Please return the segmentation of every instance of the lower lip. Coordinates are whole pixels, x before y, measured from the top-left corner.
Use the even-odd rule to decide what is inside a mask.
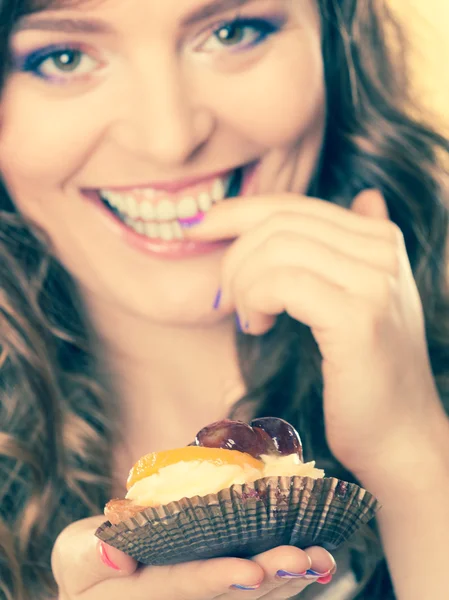
[[[141,251],[161,258],[177,260],[187,258],[209,254],[228,247],[232,242],[232,240],[228,240],[216,242],[202,242],[187,240],[166,241],[159,239],[151,239],[141,235],[128,227],[109,210],[106,207],[97,192],[89,191],[84,191],[83,194],[98,209],[98,213],[109,230],[123,239],[129,245]],[[250,167],[244,174],[244,180],[242,184],[241,195],[247,193],[249,186],[254,174],[254,167]]]

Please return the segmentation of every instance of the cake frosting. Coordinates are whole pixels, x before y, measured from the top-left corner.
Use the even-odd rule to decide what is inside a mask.
[[[176,463],[162,468],[156,473],[141,479],[133,484],[127,494],[126,499],[140,506],[149,507],[164,505],[179,500],[184,497],[205,496],[209,494],[215,494],[224,489],[232,486],[252,482],[265,477],[296,476],[310,477],[316,479],[324,477],[324,471],[315,468],[315,462],[302,463],[297,454],[292,454],[287,456],[262,455],[259,460],[260,468],[255,468],[251,465],[217,464],[207,461],[180,461]]]

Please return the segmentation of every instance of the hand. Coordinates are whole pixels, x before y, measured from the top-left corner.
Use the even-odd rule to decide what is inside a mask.
[[[318,580],[319,576],[295,577],[278,577],[277,571],[286,571],[299,574],[311,569],[321,574],[322,583],[328,583],[336,569],[332,556],[322,548],[314,547],[303,551],[293,547],[279,547],[249,560],[230,558],[213,559],[162,567],[140,567],[133,559],[114,548],[101,543],[94,535],[95,529],[104,521],[104,517],[92,517],[72,524],[61,533],[56,542],[52,557],[52,566],[59,589],[59,600],[122,600],[128,598],[135,600],[235,600],[240,597],[248,599],[284,600],[293,597]],[[254,591],[237,589],[232,586],[253,587]]]
[[[381,471],[392,458],[402,439],[409,450],[424,430],[434,407],[436,414],[440,406],[428,361],[422,307],[407,255],[403,237],[398,227],[389,220],[386,205],[380,193],[370,189],[356,198],[351,211],[321,200],[286,194],[282,196],[229,199],[213,208],[202,223],[187,233],[190,238],[203,240],[236,239],[224,259],[220,310],[226,313],[237,312],[243,328],[248,334],[261,335],[273,327],[276,316],[284,311],[310,327],[323,356],[324,404],[327,438],[334,455],[363,481],[370,469]]]

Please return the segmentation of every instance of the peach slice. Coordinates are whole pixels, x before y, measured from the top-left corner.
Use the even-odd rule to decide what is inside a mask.
[[[155,474],[161,469],[179,462],[206,461],[214,464],[218,466],[227,465],[237,465],[243,468],[248,467],[256,469],[263,473],[264,466],[263,462],[246,453],[234,450],[215,448],[211,448],[196,446],[188,446],[186,447],[151,453],[144,456],[131,468],[127,482],[128,491],[137,481]]]

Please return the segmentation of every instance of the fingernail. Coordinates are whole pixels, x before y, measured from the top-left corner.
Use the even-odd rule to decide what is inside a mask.
[[[321,572],[321,573],[311,569],[310,569],[306,571],[307,575],[310,575],[316,577],[324,577],[328,576],[331,572],[331,570],[329,570],[325,572]]]
[[[260,588],[260,584],[258,584],[254,586],[245,586],[237,584],[233,585],[232,584],[231,589],[233,589],[243,591],[254,591]]]
[[[236,315],[236,324],[239,331],[239,332],[244,333],[248,331],[249,329],[249,322],[247,321],[242,321],[242,320],[238,313]]]
[[[304,578],[306,576],[307,572],[297,573],[295,573],[283,570],[279,570],[276,574],[278,577],[286,579],[300,578]]]
[[[187,229],[188,229],[200,224],[204,219],[206,213],[199,213],[193,217],[188,218],[184,218],[178,219],[178,221],[182,228]]]
[[[239,331],[239,332],[243,333],[243,329],[241,319],[239,315],[240,314],[236,314],[236,322],[237,328]]]
[[[333,577],[332,573],[328,575],[323,577],[318,578],[317,583],[324,585],[325,585],[331,582]]]
[[[112,562],[107,553],[105,544],[102,542],[100,542],[99,547],[99,551],[100,557],[103,563],[110,568],[117,571],[121,571],[120,567],[119,567],[114,563]]]
[[[222,297],[222,292],[221,287],[218,291],[213,304],[213,308],[214,310],[218,310],[220,306]]]

